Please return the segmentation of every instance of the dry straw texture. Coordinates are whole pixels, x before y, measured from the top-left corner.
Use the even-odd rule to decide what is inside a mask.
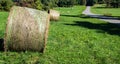
[[[27,51],[25,50],[36,51],[43,52],[46,44],[47,39],[47,35],[49,23],[49,14],[47,12],[43,11],[41,11],[29,8],[23,7],[17,7],[16,6],[12,7],[12,8],[9,15],[6,29],[5,40],[4,44],[5,46],[5,50],[20,51]]]
[[[49,11],[50,15],[50,20],[55,20],[55,21],[59,20],[60,14],[58,11],[50,9]]]

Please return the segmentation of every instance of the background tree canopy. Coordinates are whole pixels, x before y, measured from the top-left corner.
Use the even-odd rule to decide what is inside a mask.
[[[0,0],[0,10],[4,10],[8,11],[13,4],[14,3],[10,0]]]
[[[70,7],[76,5],[86,5],[101,4],[106,4],[106,7],[112,7],[116,8],[120,7],[120,0],[0,0],[0,10],[4,10],[8,11],[13,4],[13,2],[15,6],[16,5],[20,6],[33,8],[41,10],[41,9],[45,10],[49,10],[51,8],[59,6],[60,7]]]

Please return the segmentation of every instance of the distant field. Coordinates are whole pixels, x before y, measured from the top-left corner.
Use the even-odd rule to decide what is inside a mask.
[[[92,7],[92,12],[98,14],[103,14],[101,15],[108,14],[112,14],[112,16],[119,17],[120,19],[120,8],[105,8],[105,5],[96,5]]]
[[[46,50],[44,54],[42,54],[38,52],[28,52],[30,51],[22,52],[8,52],[5,54],[4,52],[0,51],[0,64],[120,64],[120,27],[117,26],[109,23],[107,23],[97,19],[86,17],[85,18],[82,14],[81,16],[82,11],[85,9],[85,6],[73,6],[75,7],[65,8],[54,8],[57,10],[61,12],[60,20],[58,21],[54,21],[50,22],[49,36],[48,39]],[[0,38],[3,38],[4,35],[5,25],[7,19],[8,13],[6,12],[0,12]]]

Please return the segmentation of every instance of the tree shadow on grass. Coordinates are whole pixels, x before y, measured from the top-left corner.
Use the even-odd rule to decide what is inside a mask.
[[[0,41],[0,51],[4,51],[4,39],[1,38]]]
[[[109,23],[102,23],[98,24],[94,23],[91,23],[87,21],[73,21],[76,23],[72,24],[65,24],[65,25],[78,26],[90,29],[96,29],[98,31],[96,32],[102,33],[106,33],[106,32],[111,35],[116,35],[120,36],[120,27],[116,25]]]
[[[83,18],[92,18],[92,17],[82,14],[78,14],[80,15],[60,15],[63,16],[68,17],[72,17]]]
[[[103,7],[100,6],[98,7],[94,7],[94,9],[107,9],[105,8],[110,9],[113,7],[109,7],[101,6]]]
[[[95,9],[112,9],[110,8],[114,9],[117,9],[117,6],[116,8],[112,7],[103,6],[99,6],[97,7],[92,7]],[[119,7],[118,6],[118,8],[119,8]]]
[[[118,18],[120,21],[120,16],[109,16],[111,17]]]
[[[65,15],[61,14],[60,16],[72,17],[79,17],[81,15]]]
[[[106,19],[105,20],[120,20],[120,18],[119,17],[115,17],[115,16],[104,16],[104,15],[88,15],[88,18]],[[81,18],[84,18],[84,17],[81,17]],[[85,18],[86,18],[86,17]]]
[[[120,20],[120,16],[109,16],[97,15],[87,15],[81,14],[79,15],[62,15],[60,16],[72,17],[73,17],[86,18],[92,18],[103,19],[116,20]]]

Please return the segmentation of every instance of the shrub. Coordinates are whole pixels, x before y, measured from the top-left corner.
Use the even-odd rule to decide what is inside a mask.
[[[33,8],[41,10],[42,8],[42,4],[40,0],[19,0],[21,1],[16,1],[17,4],[15,5],[25,7]]]
[[[112,14],[110,13],[105,13],[102,15],[107,16],[112,16]]]
[[[60,7],[69,7],[73,6],[76,2],[76,0],[59,0],[58,5]]]
[[[13,4],[12,0],[0,0],[0,10],[2,10],[9,11]]]
[[[42,5],[41,1],[40,0],[36,0],[35,4],[35,8],[41,10],[43,6]]]

